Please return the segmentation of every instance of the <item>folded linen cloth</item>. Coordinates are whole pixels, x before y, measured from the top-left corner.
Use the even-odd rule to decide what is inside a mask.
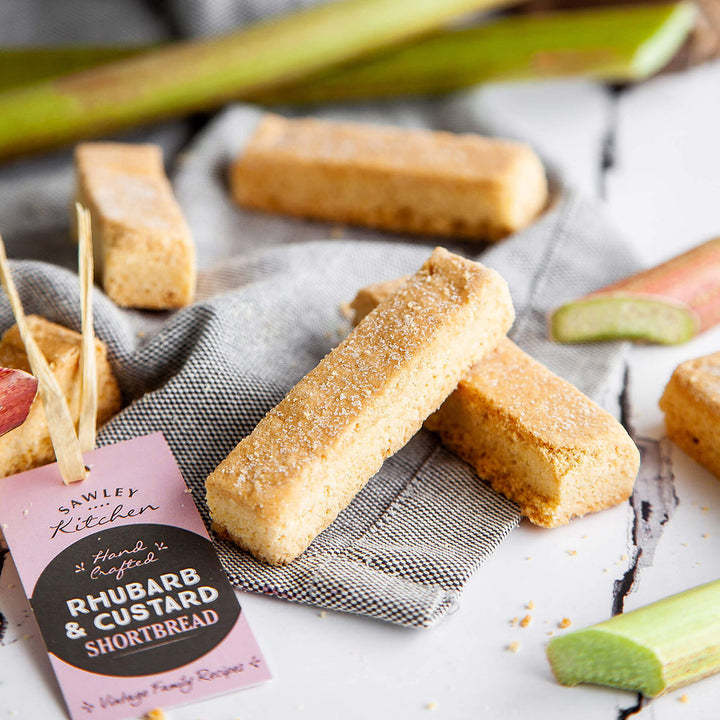
[[[227,167],[253,131],[261,112],[250,106],[233,106],[213,119],[177,159],[174,186],[197,242],[201,269],[198,302],[175,315],[121,310],[96,290],[96,330],[105,342],[128,405],[98,436],[100,446],[158,430],[164,432],[206,522],[203,480],[263,415],[351,329],[338,309],[364,285],[416,271],[438,242],[243,211],[233,204],[226,187]],[[332,609],[359,613],[412,627],[430,626],[456,605],[464,584],[516,524],[520,516],[515,506],[489,489],[469,467],[444,450],[433,435],[422,430],[406,447],[389,460],[337,520],[293,564],[278,568],[266,566],[223,540],[215,544],[228,575],[238,587]],[[546,312],[568,297],[581,295],[633,271],[637,266],[623,241],[605,219],[599,205],[561,187],[552,208],[527,230],[483,252],[478,244],[439,242],[499,270],[509,281],[518,317],[511,336],[521,347],[597,400],[622,361],[624,345],[560,346],[546,340]],[[0,219],[11,256],[47,261],[14,261],[13,269],[26,310],[79,329],[78,276],[61,266],[75,267],[66,211],[72,195],[71,153],[64,151],[0,167]],[[472,92],[450,98],[315,109],[313,114],[331,118],[421,126],[458,131],[507,133],[507,128],[489,128],[478,119],[476,97]],[[268,9],[248,0],[193,2],[169,0],[167,5],[185,34],[204,34],[228,27],[227,17],[249,17]],[[138,39],[164,38],[171,24],[160,21],[151,6],[134,0],[119,0],[113,5],[135,7],[106,26],[112,40],[120,23],[137,24]],[[38,37],[42,25],[24,23],[29,7],[41,13],[43,2],[27,0],[13,25],[21,40],[81,40],[83,23],[68,23],[73,33]],[[131,140],[161,142],[170,165],[189,128],[181,122],[130,135]],[[87,1],[63,3],[64,17],[82,17]],[[0,331],[14,322],[4,296],[0,300]],[[88,38],[99,41],[100,26],[90,13]],[[315,0],[276,0],[273,11]],[[135,37],[132,27],[125,27],[123,37]]]

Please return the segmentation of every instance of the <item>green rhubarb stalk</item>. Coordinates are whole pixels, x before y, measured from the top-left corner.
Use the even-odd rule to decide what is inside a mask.
[[[342,68],[336,68],[297,84],[252,94],[252,99],[265,103],[302,103],[444,92],[488,81],[526,80],[579,75],[614,81],[642,80],[660,70],[675,54],[693,26],[696,14],[693,6],[685,2],[624,7],[607,7],[557,12],[541,15],[516,15],[501,19],[487,25],[442,33],[383,53]]]
[[[657,266],[610,285],[583,298],[565,304],[553,312],[550,319],[550,333],[554,340],[567,343],[623,339],[669,344],[684,342],[720,322],[720,237],[702,244]]]
[[[57,47],[23,47],[0,48],[0,92],[97,66],[113,61],[137,55],[148,50],[149,46],[79,46]]]
[[[582,683],[600,684],[639,692],[647,696],[655,696],[693,682],[720,671],[720,581],[716,581],[673,596],[582,630],[555,638],[548,644],[547,653],[553,672],[560,683],[567,685]]]
[[[168,46],[92,69],[8,91],[0,96],[0,158],[110,132],[139,123],[215,107],[252,91],[302,77],[427,32],[469,12],[509,4],[515,0],[343,0],[262,22],[227,36]]]
[[[440,93],[483,82],[538,79],[578,75],[616,81],[640,80],[656,72],[674,55],[692,25],[695,12],[690,4],[678,2],[621,9],[605,8],[568,11],[536,16],[511,16],[485,26],[442,33],[392,50],[384,51],[345,67],[316,74],[289,85],[258,91],[237,89],[237,97],[250,99],[267,104],[315,102],[403,95]],[[0,92],[141,54],[146,47],[64,47],[60,48],[0,48]]]

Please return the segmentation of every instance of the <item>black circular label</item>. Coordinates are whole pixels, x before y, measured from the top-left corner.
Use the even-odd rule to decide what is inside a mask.
[[[233,627],[240,613],[239,603],[226,578],[210,541],[193,532],[175,527],[155,524],[139,524],[117,527],[83,538],[58,554],[43,571],[34,588],[31,604],[49,651],[65,662],[89,672],[115,676],[139,676],[169,671],[197,659],[218,645]]]

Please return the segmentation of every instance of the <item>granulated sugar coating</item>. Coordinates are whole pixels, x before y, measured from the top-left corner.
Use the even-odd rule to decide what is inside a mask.
[[[550,528],[566,523],[573,517],[606,508],[626,500],[630,496],[639,465],[639,454],[633,442],[618,421],[572,386],[525,353],[507,338],[503,338],[494,351],[486,356],[463,376],[456,390],[426,423],[426,427],[438,433],[444,445],[474,467],[480,477],[490,482],[493,488],[518,504],[520,511],[536,524]],[[363,288],[350,305],[357,321],[377,305],[393,297],[405,280],[401,278]]]
[[[403,446],[456,386],[465,369],[495,347],[512,323],[513,311],[506,283],[493,271],[438,248],[420,270],[390,301],[373,312],[274,408],[207,480],[207,499],[216,529],[261,559],[276,565],[291,561],[336,517],[381,465],[383,460]]]

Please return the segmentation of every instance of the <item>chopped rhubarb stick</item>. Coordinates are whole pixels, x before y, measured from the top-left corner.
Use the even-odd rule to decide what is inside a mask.
[[[559,682],[565,685],[592,683],[636,691],[648,696],[655,696],[693,682],[720,671],[720,581],[714,581],[587,628],[555,638],[548,644],[547,653],[552,669]]]
[[[668,344],[681,343],[720,322],[720,238],[715,238],[657,266],[615,283],[578,300],[565,304],[553,312],[550,322],[552,339],[568,343],[602,340],[626,339]]]
[[[16,369],[0,368],[0,436],[20,426],[26,419],[37,392],[38,382],[36,378],[25,372]]]

